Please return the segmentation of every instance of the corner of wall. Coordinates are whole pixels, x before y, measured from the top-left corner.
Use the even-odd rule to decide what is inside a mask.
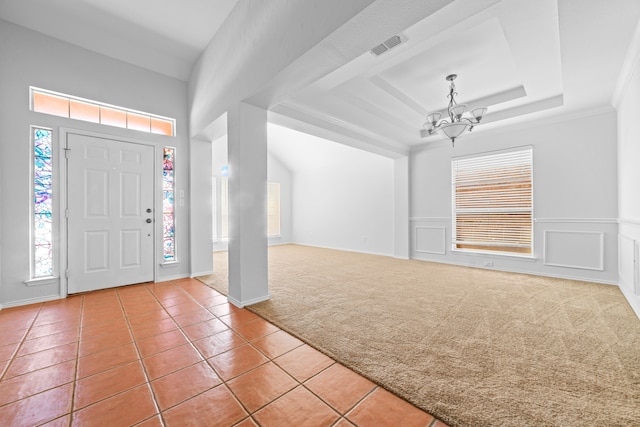
[[[634,35],[630,44],[622,67],[620,71],[617,83],[612,97],[611,104],[617,109],[619,108],[627,91],[628,86],[631,82],[632,77],[640,62],[640,22],[637,23]]]

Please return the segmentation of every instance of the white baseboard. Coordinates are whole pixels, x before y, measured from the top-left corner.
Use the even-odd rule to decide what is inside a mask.
[[[3,303],[0,307],[0,309],[5,308],[16,307],[26,305],[39,303],[51,301],[65,298],[58,295],[50,295],[48,296],[39,297],[7,302]]]
[[[638,318],[640,319],[640,298],[639,298],[631,292],[624,287],[623,286],[619,286],[619,288],[625,297],[625,298]]]
[[[235,306],[239,308],[243,308],[247,306],[255,304],[260,302],[265,301],[270,299],[270,295],[268,293],[266,296],[260,297],[245,301],[239,301],[234,298],[230,296],[227,296],[228,301],[232,303]]]
[[[194,273],[191,273],[190,278],[195,278],[199,276],[204,276],[216,273],[212,270],[210,270],[210,271]]]
[[[592,278],[587,278],[569,275],[553,273],[531,271],[522,269],[486,267],[476,264],[454,262],[443,260],[436,260],[416,258],[411,258],[418,261],[422,261],[440,263],[459,266],[483,269],[488,270],[530,275],[563,279],[587,282],[595,283],[618,286],[618,282],[615,280],[607,280]]]
[[[374,252],[361,250],[351,249],[347,249],[339,247],[324,246],[320,245],[309,244],[303,243],[291,242],[290,244],[301,246],[315,247],[317,248],[335,250],[349,252],[360,253],[372,255],[384,256],[391,257],[395,256],[391,253]]]

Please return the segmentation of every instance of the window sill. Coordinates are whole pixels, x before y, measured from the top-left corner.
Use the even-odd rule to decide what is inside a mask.
[[[40,286],[53,284],[57,284],[59,281],[59,277],[55,276],[48,276],[50,277],[32,278],[34,279],[25,280],[24,283],[28,286]]]
[[[534,262],[538,259],[533,255],[518,254],[514,253],[513,254],[507,253],[499,253],[491,251],[470,250],[466,249],[458,249],[452,248],[451,251],[453,253],[466,254],[473,255],[486,256],[498,258],[516,259],[524,261],[529,261]]]
[[[168,261],[170,262],[165,262],[160,264],[160,267],[163,268],[169,268],[176,267],[180,265],[180,261]]]

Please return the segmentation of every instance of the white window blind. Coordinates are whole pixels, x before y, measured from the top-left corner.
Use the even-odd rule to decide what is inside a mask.
[[[267,182],[267,236],[280,236],[280,183]],[[229,240],[229,204],[228,181],[227,176],[220,178],[220,212],[221,220],[219,238],[223,241]]]
[[[217,190],[216,185],[217,187],[217,182],[216,177],[212,177],[212,216],[212,239],[215,243],[218,239],[217,220]]]
[[[276,236],[280,236],[280,183],[268,182],[267,193],[267,234],[269,237]]]
[[[220,196],[221,210],[221,222],[220,239],[226,242],[229,238],[229,207],[228,184],[228,179],[229,178],[225,177],[220,178],[221,186]]]
[[[532,254],[532,216],[533,211],[532,188],[532,149],[529,147],[519,150],[456,159],[452,160],[452,200],[454,216],[452,248],[457,249],[502,252],[520,254]]]

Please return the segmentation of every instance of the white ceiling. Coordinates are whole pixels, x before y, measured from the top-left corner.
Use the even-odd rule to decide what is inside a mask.
[[[610,104],[624,60],[640,16],[640,2],[621,0],[607,2],[599,0],[471,0],[458,0],[401,32],[408,40],[378,57],[366,52],[348,64],[318,80],[270,110],[274,112],[323,125],[340,127],[363,137],[382,154],[402,153],[436,140],[443,140],[441,136],[426,137],[419,132],[427,112],[446,109],[448,88],[445,76],[456,73],[457,101],[474,106],[488,106],[489,110],[477,132],[528,118],[596,108]]]
[[[194,63],[239,0],[0,0],[0,18],[96,52],[176,78],[187,81]]]
[[[271,121],[391,157],[401,155],[442,138],[422,136],[420,130],[427,112],[446,108],[448,88],[445,75],[457,73],[458,102],[490,107],[482,125],[475,128],[476,132],[535,117],[599,108],[610,105],[640,17],[640,0],[456,0],[402,31],[405,42],[377,57],[367,51],[301,89],[278,98],[278,104],[270,107]],[[0,0],[1,18],[103,54],[186,81],[197,58],[239,0]],[[407,7],[412,0],[387,1],[390,13],[407,1]],[[282,157],[292,158],[293,154],[281,152]],[[300,149],[299,162],[306,155]]]

